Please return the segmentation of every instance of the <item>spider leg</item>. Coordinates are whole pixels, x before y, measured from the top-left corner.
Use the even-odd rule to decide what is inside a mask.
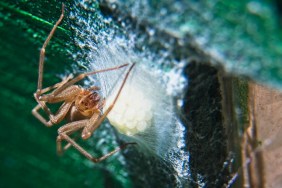
[[[43,72],[44,68],[45,49],[49,42],[52,37],[53,36],[56,29],[62,20],[64,16],[64,4],[62,4],[62,12],[60,16],[60,17],[56,23],[53,27],[47,38],[44,43],[40,51],[39,65],[38,84],[37,89],[37,93],[40,93],[42,89]]]
[[[42,108],[41,107],[41,106],[42,105],[38,104],[32,109],[32,114],[42,123],[46,126],[48,127],[53,125],[50,125],[46,119],[42,117],[42,115],[37,111]]]
[[[63,151],[65,151],[71,147],[72,145],[69,143],[68,143],[63,147]],[[78,139],[79,137],[79,135],[76,135],[73,139],[74,141]],[[59,155],[61,154],[59,153],[58,153]]]
[[[44,124],[48,127],[60,122],[65,116],[69,110],[74,100],[74,98],[81,90],[78,86],[74,85],[75,86],[71,86],[56,96],[54,97],[51,92],[51,94],[42,95],[38,96],[35,92],[34,97],[38,104],[32,111],[32,114]],[[47,102],[52,103],[62,102],[63,101],[67,101],[69,102],[64,102],[57,112],[56,115],[53,114],[46,104]],[[41,108],[46,113],[49,118],[49,122],[41,116],[38,111]],[[64,83],[64,80],[63,82],[60,83]]]
[[[97,158],[94,157],[88,152],[84,149],[78,144],[70,137],[68,136],[72,133],[79,130],[87,125],[88,120],[81,120],[79,121],[73,122],[65,125],[61,127],[58,131],[59,135],[57,138],[57,150],[58,154],[61,154],[63,150],[62,145],[62,140],[66,140],[68,143],[65,148],[67,147],[68,149],[68,144],[70,144],[75,148],[82,154],[87,158],[95,163],[101,162],[101,161],[114,154],[123,149],[127,146],[133,144],[137,144],[135,143],[126,143],[112,151],[105,155],[101,157]]]
[[[79,120],[81,121],[77,121],[69,123],[65,125],[64,125],[58,129],[58,133],[59,135],[58,135],[56,143],[57,143],[57,152],[58,154],[62,154],[63,150],[64,150],[68,149],[69,148],[71,144],[69,143],[63,148],[65,149],[62,149],[62,142],[63,138],[60,135],[62,133],[67,134],[71,134],[76,131],[84,127],[88,120]]]
[[[68,100],[68,101],[73,100],[74,100],[75,96],[77,96],[82,90],[79,86],[75,85],[71,85],[73,86],[70,86],[56,95],[54,95],[54,91],[56,91],[55,89],[53,92],[43,95],[37,96],[35,93],[35,97],[38,101],[42,101],[50,103],[56,103]],[[58,88],[60,88],[59,86]]]
[[[53,85],[45,88],[43,89],[41,89],[40,93],[37,94],[41,95],[49,91],[60,87],[66,83],[72,78],[73,78],[73,76],[71,73],[69,76],[65,78],[60,82]]]
[[[33,107],[32,113],[38,120],[48,127],[49,127],[62,121],[68,112],[70,108],[71,107],[73,102],[67,102],[63,103],[55,115],[54,115],[50,112],[48,115],[50,119],[48,122],[38,111],[38,110],[42,108],[41,104],[38,104],[34,109]],[[48,111],[50,111],[49,108],[48,109]],[[48,108],[47,107],[45,104],[46,108]],[[44,104],[46,103],[44,102],[43,102]]]
[[[88,76],[93,75],[99,73],[110,71],[122,68],[129,65],[130,64],[125,64],[118,66],[114,67],[101,70],[88,72],[86,73],[82,73],[78,75],[68,82],[63,85],[55,91],[54,91],[53,95],[56,95],[62,91],[66,88],[78,82]]]
[[[126,143],[112,151],[108,153],[101,157],[97,158],[94,157],[88,152],[79,145],[72,139],[66,134],[64,133],[62,133],[59,135],[67,141],[81,153],[87,158],[93,162],[96,163],[100,162],[107,158],[123,149],[125,149],[128,145],[132,145],[137,143]]]
[[[95,113],[89,120],[85,120],[77,121],[72,123],[68,123],[67,125],[61,127],[58,131],[59,133],[64,132],[67,134],[70,134],[76,131],[81,128],[83,128],[82,137],[82,138],[86,137],[84,135],[85,130],[89,130],[87,128],[89,127],[89,123],[90,121],[92,125],[99,117],[100,115],[100,113]],[[71,145],[69,142],[64,148],[64,150],[68,149]],[[61,153],[61,146],[59,147],[60,146],[56,147],[59,148],[58,151],[58,153]],[[103,100],[102,104],[104,104],[104,100]]]

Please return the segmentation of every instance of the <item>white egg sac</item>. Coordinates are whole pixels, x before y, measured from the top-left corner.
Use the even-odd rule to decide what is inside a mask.
[[[140,67],[135,66],[124,86],[120,95],[113,108],[107,117],[111,124],[121,133],[130,136],[134,135],[138,133],[143,132],[153,124],[152,120],[154,112],[155,97],[151,97],[152,92],[157,93],[162,90],[154,90],[157,83],[148,82],[149,80],[152,81],[152,75],[145,73]],[[123,77],[121,77],[111,95],[107,99],[105,109],[110,105],[116,95],[116,93],[120,86]],[[133,70],[135,69],[140,69],[138,70]],[[148,88],[153,86],[153,88]]]

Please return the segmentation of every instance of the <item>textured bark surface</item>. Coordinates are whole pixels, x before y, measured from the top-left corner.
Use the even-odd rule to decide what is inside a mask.
[[[248,178],[246,181],[251,185],[257,187],[280,187],[282,182],[282,170],[281,166],[282,162],[281,158],[282,154],[281,134],[282,132],[281,126],[282,126],[281,120],[282,106],[281,108],[282,95],[281,93],[272,89],[254,83],[250,85],[250,94],[251,124],[247,132],[251,138],[248,141],[249,153],[244,154],[250,156],[251,160],[250,164],[247,166],[248,170],[244,171],[248,174]],[[247,173],[248,171],[251,173]]]

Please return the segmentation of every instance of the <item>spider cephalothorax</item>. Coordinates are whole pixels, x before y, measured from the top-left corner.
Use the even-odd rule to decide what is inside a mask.
[[[103,103],[100,96],[96,91],[82,90],[82,92],[76,97],[75,104],[76,107],[81,114],[87,117],[91,116],[95,112],[97,112],[101,110]]]

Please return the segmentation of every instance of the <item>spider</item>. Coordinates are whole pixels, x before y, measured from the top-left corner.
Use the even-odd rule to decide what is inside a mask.
[[[76,78],[71,75],[64,79],[60,82],[52,86],[42,89],[43,74],[45,53],[45,49],[53,35],[56,29],[64,17],[64,5],[63,3],[61,15],[49,34],[42,47],[40,53],[37,90],[34,94],[34,97],[38,104],[33,108],[32,113],[36,118],[46,126],[49,127],[59,123],[66,118],[69,122],[58,129],[58,134],[56,142],[57,144],[57,150],[58,154],[62,154],[62,152],[72,146],[75,148],[87,158],[95,163],[99,162],[103,160],[131,144],[137,144],[135,143],[126,143],[105,155],[99,158],[94,157],[77,143],[77,142],[69,136],[76,131],[82,130],[81,137],[84,140],[88,139],[101,124],[107,116],[114,106],[124,86],[129,75],[135,64],[131,64],[127,71],[119,89],[113,101],[103,113],[102,110],[106,102],[107,101],[98,94],[99,88],[95,86],[85,89],[80,86],[75,84],[88,76],[103,72],[117,70],[128,66],[130,64],[126,64],[106,69],[79,74]],[[54,115],[47,106],[47,103],[63,103]],[[39,112],[40,108],[46,113],[49,118],[47,121]],[[63,149],[62,147],[62,142],[64,139],[67,143]]]

